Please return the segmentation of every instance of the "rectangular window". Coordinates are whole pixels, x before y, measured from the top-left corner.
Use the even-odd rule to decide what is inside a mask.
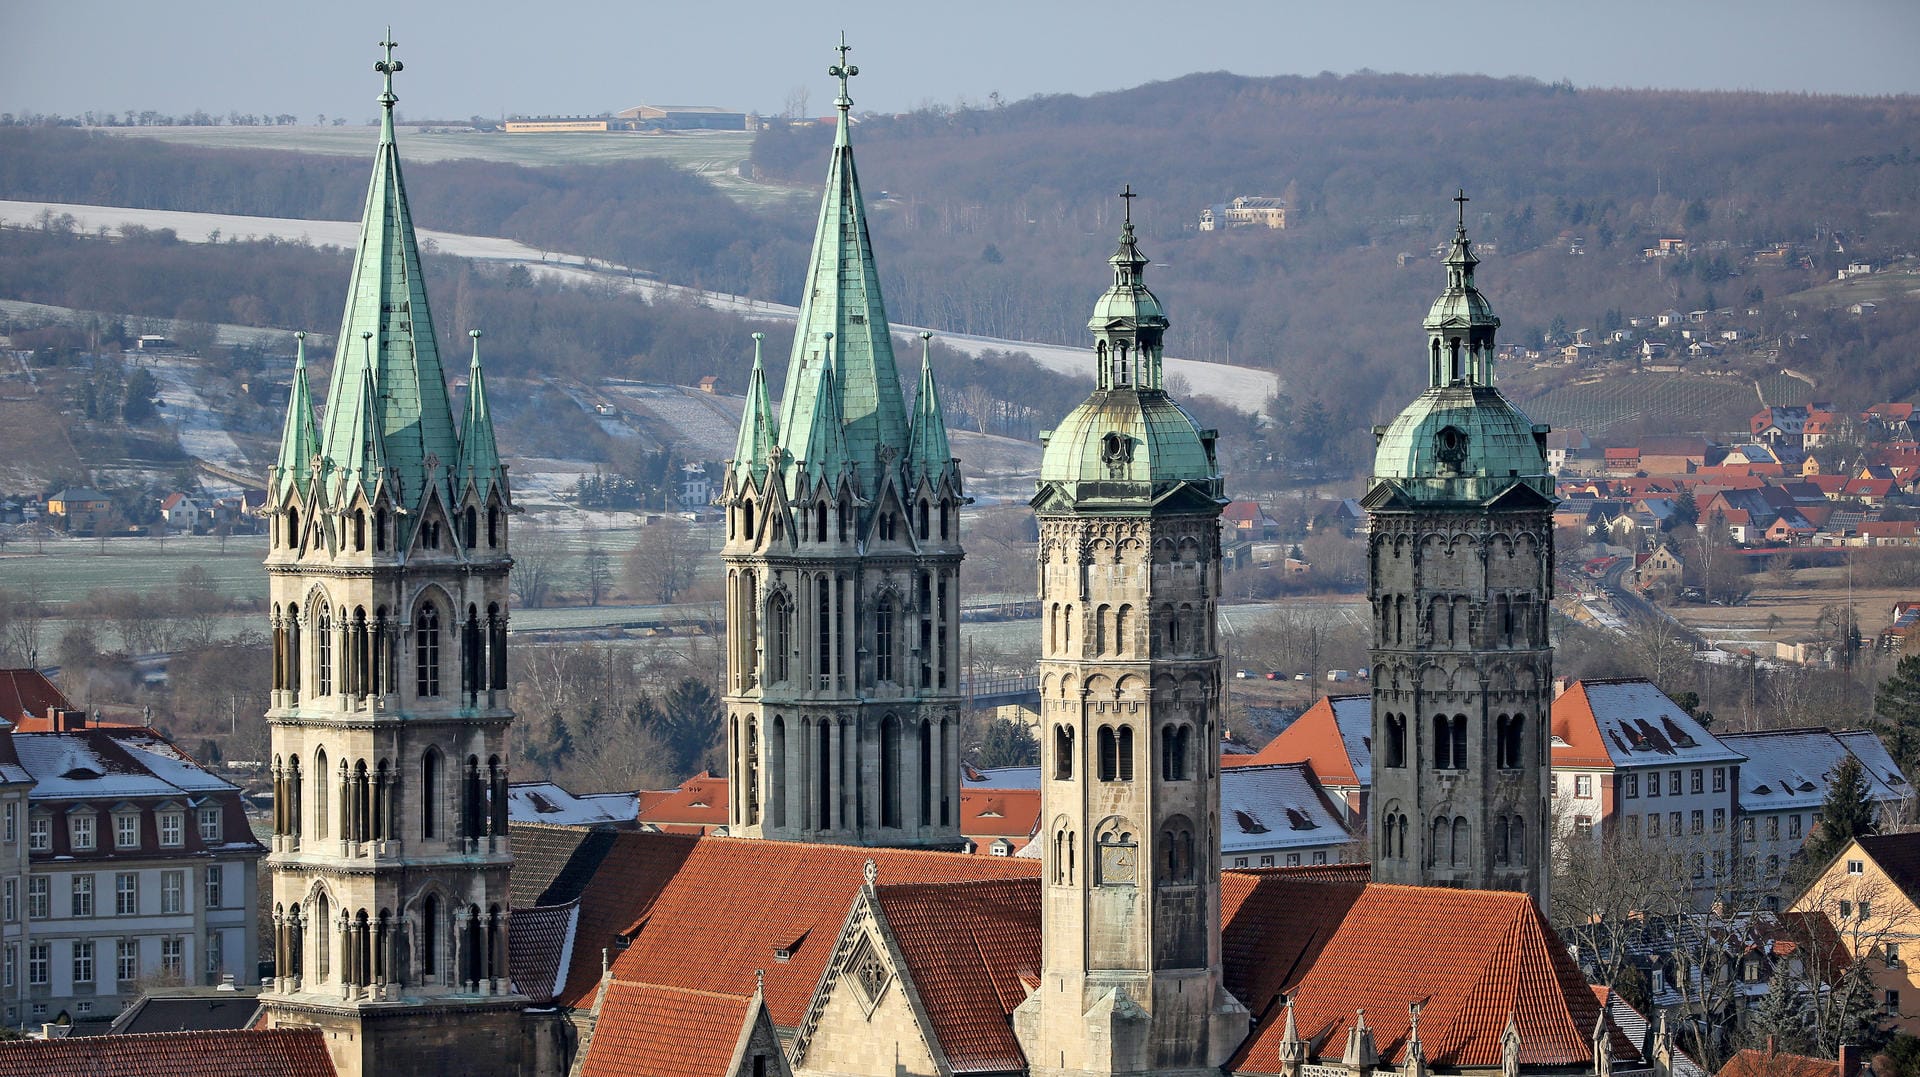
[[[1864,861],[1856,859],[1849,859],[1846,864],[1846,872],[1850,875],[1860,875],[1864,873]]]
[[[1299,867],[1301,862],[1299,853],[1291,853],[1287,855],[1287,866],[1292,867]]]
[[[69,823],[71,846],[74,851],[90,851],[96,847],[96,817],[90,813],[70,816]]]
[[[1898,1016],[1900,1009],[1900,991],[1896,989],[1886,989],[1885,994],[1885,1008],[1888,1015]]]
[[[1780,857],[1777,855],[1769,855],[1767,859],[1767,873],[1770,878],[1778,875],[1780,870]]]
[[[183,941],[179,936],[161,939],[161,970],[165,975],[180,976],[183,970],[183,956],[184,950]]]
[[[184,912],[185,872],[176,870],[161,872],[161,914],[176,914]]]
[[[1682,795],[1682,782],[1683,778],[1682,771],[1678,770],[1672,770],[1669,775],[1668,791],[1669,795],[1676,796]]]
[[[1576,833],[1583,838],[1591,837],[1593,826],[1592,817],[1581,815],[1574,818],[1574,828]]]
[[[184,842],[184,815],[179,810],[159,813],[160,842],[163,847],[180,847]]]
[[[1701,810],[1693,810],[1690,814],[1691,833],[1696,835],[1704,833],[1704,812]]]
[[[1705,856],[1701,853],[1694,853],[1692,859],[1692,877],[1697,880],[1705,878]]]
[[[1853,910],[1853,903],[1849,900],[1840,900],[1838,903],[1839,912],[1842,919],[1851,918]]]
[[[1871,903],[1867,900],[1860,900],[1858,908],[1858,913],[1859,919],[1863,921],[1869,919],[1871,915]]]
[[[46,919],[50,917],[50,876],[33,876],[28,878],[27,893],[27,918],[32,919]]]
[[[40,852],[51,851],[51,842],[52,822],[50,816],[39,815],[29,818],[28,847],[30,852]]]
[[[18,902],[17,879],[9,876],[0,885],[0,920],[7,922],[12,922],[18,919]]]
[[[1249,857],[1235,857],[1234,864],[1234,868],[1244,868],[1248,867],[1249,861]]]
[[[116,942],[116,979],[122,983],[128,983],[139,978],[138,940],[123,939]]]
[[[133,872],[124,872],[116,875],[116,896],[115,907],[117,916],[132,916],[139,914],[138,889],[138,874]]]
[[[3,974],[0,974],[0,984],[7,988],[12,988],[16,986],[17,970],[17,944],[8,943],[4,951],[4,967]]]
[[[137,849],[140,843],[140,817],[136,814],[123,814],[114,817],[115,827],[115,848],[120,849]]]
[[[1695,768],[1691,770],[1690,792],[1694,794],[1700,794],[1704,792],[1704,774],[1702,768]]]
[[[222,893],[223,871],[219,865],[209,865],[206,870],[205,881],[205,908],[216,909],[222,907]]]
[[[49,983],[51,959],[51,948],[49,943],[30,943],[28,950],[28,982],[30,986],[43,986]]]
[[[1713,832],[1718,833],[1724,832],[1725,828],[1725,808],[1715,808],[1713,811]]]
[[[1623,779],[1623,797],[1628,798],[1636,798],[1639,794],[1639,775],[1626,775]]]
[[[1767,819],[1767,838],[1770,840],[1778,840],[1780,837],[1780,820],[1778,816],[1772,816]]]
[[[1636,840],[1639,836],[1639,815],[1624,815],[1622,820],[1625,837]]]
[[[1788,836],[1791,840],[1801,838],[1802,817],[1797,813],[1788,817]]]
[[[92,983],[94,976],[94,943],[90,940],[83,940],[73,943],[73,978],[76,983]]]
[[[1270,867],[1274,866],[1275,862],[1274,856],[1270,855],[1264,855],[1260,857],[1260,867]]]
[[[1713,854],[1713,873],[1716,878],[1724,875],[1726,867],[1725,855],[1725,851],[1715,851]]]
[[[1748,817],[1743,820],[1742,832],[1743,831],[1743,839],[1750,842],[1756,840],[1756,821],[1752,817]]]
[[[1680,811],[1669,812],[1669,832],[1670,836],[1677,837],[1684,833],[1683,828],[1683,815]]]
[[[221,808],[217,807],[204,807],[199,810],[199,835],[202,842],[208,844],[220,843],[222,836]]]
[[[220,932],[208,932],[206,939],[206,972],[209,983],[219,983],[223,971],[222,936]]]
[[[15,843],[18,839],[17,829],[18,813],[18,802],[10,801],[4,805],[4,842],[10,844]]]
[[[1714,793],[1721,793],[1726,791],[1726,768],[1722,767],[1715,767],[1712,772],[1712,788]]]
[[[1647,814],[1647,838],[1656,840],[1661,834],[1661,814],[1656,812]]]
[[[1327,862],[1327,855],[1325,851],[1315,851],[1312,855],[1312,863],[1316,865],[1325,865]]]
[[[90,917],[94,915],[94,889],[95,877],[91,874],[80,874],[72,877],[71,884],[71,915],[75,917]]]
[[[1884,960],[1887,967],[1891,968],[1900,966],[1900,955],[1899,942],[1886,942],[1884,946]]]
[[[1593,794],[1593,783],[1591,775],[1578,775],[1575,779],[1575,798],[1591,798]]]
[[[1656,798],[1662,795],[1661,777],[1658,772],[1647,774],[1647,784],[1646,795],[1650,798]]]
[[[1550,796],[1557,796],[1559,787],[1557,773],[1550,776]]]

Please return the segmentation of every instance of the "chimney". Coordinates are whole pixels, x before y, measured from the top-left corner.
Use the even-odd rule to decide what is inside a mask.
[[[59,732],[83,730],[87,727],[87,716],[84,710],[50,706],[48,716],[52,730]]]
[[[1861,1056],[1860,1047],[1854,1044],[1842,1043],[1839,1048],[1839,1057],[1838,1061],[1840,1077],[1857,1077],[1861,1069]]]
[[[1552,697],[1556,700],[1565,693],[1570,685],[1570,679],[1564,676],[1554,677],[1552,684]]]

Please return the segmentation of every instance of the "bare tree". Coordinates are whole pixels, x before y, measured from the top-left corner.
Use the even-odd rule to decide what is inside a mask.
[[[581,584],[590,605],[598,607],[611,590],[612,584],[611,556],[601,544],[598,530],[590,527],[585,534],[586,543],[581,560]]]
[[[511,585],[515,596],[522,608],[541,609],[547,602],[556,584],[560,568],[561,554],[557,537],[550,528],[529,522],[516,530],[513,543],[514,568],[511,574]]]
[[[628,590],[636,599],[670,605],[694,583],[696,573],[706,557],[708,550],[702,536],[684,521],[673,517],[663,517],[647,525],[626,557],[625,564]]]

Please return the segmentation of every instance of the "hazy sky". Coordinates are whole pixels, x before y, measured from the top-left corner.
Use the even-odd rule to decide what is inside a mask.
[[[376,45],[390,21],[407,69],[400,77],[401,112],[413,117],[598,112],[642,102],[704,104],[777,113],[800,86],[816,114],[830,108],[832,47],[844,27],[863,75],[853,82],[857,108],[896,111],[931,103],[984,102],[993,91],[1011,102],[1037,93],[1102,91],[1209,69],[1256,75],[1357,71],[1523,75],[1595,86],[1786,90],[1853,94],[1920,93],[1920,1],[1898,0],[1174,0],[877,2],[581,0],[541,3],[450,0],[217,2],[210,0],[0,0],[0,111],[80,112],[87,109],[283,113],[369,118],[374,114]]]

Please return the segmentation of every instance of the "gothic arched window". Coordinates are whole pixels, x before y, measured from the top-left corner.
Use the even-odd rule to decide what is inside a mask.
[[[1074,757],[1075,735],[1073,727],[1063,724],[1057,724],[1054,728],[1054,771],[1053,775],[1055,780],[1070,780],[1074,773]]]
[[[890,594],[881,596],[875,611],[875,677],[878,682],[889,683],[895,681],[895,612],[893,599]]]
[[[421,833],[424,840],[438,837],[443,765],[442,757],[439,748],[430,746],[423,757],[421,771]]]
[[[316,619],[315,632],[316,640],[317,696],[323,697],[331,695],[333,690],[333,637],[331,615],[327,607],[321,603]]]
[[[440,696],[440,621],[437,609],[430,603],[422,605],[415,622],[416,694],[424,699]]]
[[[788,680],[790,673],[790,662],[792,623],[792,611],[786,593],[777,591],[768,598],[768,634],[766,658],[769,683],[781,683]]]
[[[1390,768],[1401,768],[1405,766],[1406,739],[1406,719],[1404,715],[1390,713],[1386,716],[1385,765]]]

